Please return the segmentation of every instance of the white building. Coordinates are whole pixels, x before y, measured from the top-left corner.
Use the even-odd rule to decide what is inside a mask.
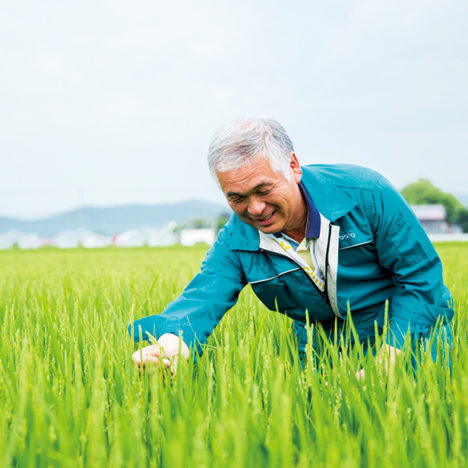
[[[37,234],[33,233],[27,233],[20,236],[16,243],[20,249],[37,249],[42,246],[41,245],[41,240]]]
[[[120,247],[137,247],[144,246],[146,242],[144,234],[141,230],[132,229],[119,234],[113,237],[113,245]]]
[[[146,245],[151,247],[160,246],[167,246],[175,244],[178,240],[177,237],[169,226],[167,226],[161,229],[147,229],[143,230]]]
[[[88,248],[102,248],[111,245],[111,238],[100,234],[88,231],[83,234],[80,242],[83,247]]]
[[[16,243],[17,245],[18,240],[25,234],[19,231],[6,231],[8,232],[1,233],[0,236],[0,248],[1,250],[13,248]]]
[[[177,237],[169,226],[159,229],[146,228],[129,230],[117,235],[113,239],[113,245],[120,247],[138,247],[147,245],[151,247],[160,246],[167,246],[175,244],[178,240]]]
[[[427,204],[425,205],[413,205],[412,208],[417,217],[424,229],[429,234],[440,234],[450,232],[450,227],[446,220],[446,211],[443,205],[439,204]]]
[[[108,246],[111,242],[110,238],[84,229],[78,229],[74,230],[68,230],[57,233],[52,239],[52,245],[53,245],[59,248],[70,249],[79,247],[80,245],[86,248],[99,248]]]
[[[212,229],[183,229],[180,233],[180,241],[182,245],[187,246],[191,246],[197,243],[205,243],[211,245],[214,243],[216,235],[215,231]]]

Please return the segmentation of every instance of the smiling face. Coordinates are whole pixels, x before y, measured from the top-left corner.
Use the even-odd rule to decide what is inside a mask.
[[[255,158],[253,162],[247,163],[237,169],[216,173],[222,190],[231,208],[242,221],[265,233],[284,232],[293,238],[303,240],[307,218],[307,207],[298,186],[302,176],[302,171],[295,154],[291,152],[290,173],[290,182],[286,179],[282,173],[273,171],[267,158],[263,157]]]

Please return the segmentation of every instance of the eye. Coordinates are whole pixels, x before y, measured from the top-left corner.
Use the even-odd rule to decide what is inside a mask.
[[[270,190],[261,190],[263,191],[258,191],[257,194],[263,196],[268,195],[270,192]]]
[[[239,202],[243,201],[244,197],[240,196],[236,196],[238,197],[230,197],[229,200],[230,203],[241,203]]]

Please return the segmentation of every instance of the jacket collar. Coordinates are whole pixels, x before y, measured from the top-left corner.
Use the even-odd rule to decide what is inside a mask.
[[[306,202],[307,208],[307,219],[305,235],[306,239],[314,239],[319,237],[320,233],[320,229],[321,221],[320,214],[311,199],[302,181],[299,183],[299,187],[304,198]]]
[[[327,169],[320,165],[302,166],[303,171],[302,182],[310,196],[312,201],[320,213],[324,215],[328,220],[332,222],[345,215],[356,205],[356,201],[339,188],[340,185],[336,177],[333,177],[333,168],[327,165]]]
[[[333,177],[323,175],[319,165],[302,166],[303,172],[302,183],[309,195],[313,203],[320,213],[324,215],[331,223],[347,213],[356,205],[356,201],[341,190],[336,188],[338,185],[334,183]],[[259,231],[251,226],[243,222],[233,213],[225,228],[225,234],[228,247],[230,250],[259,251],[260,243]]]

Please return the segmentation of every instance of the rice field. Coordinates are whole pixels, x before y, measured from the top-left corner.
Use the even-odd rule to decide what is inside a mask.
[[[324,352],[303,369],[298,357],[289,319],[266,310],[247,288],[236,306],[227,314],[214,333],[203,356],[180,366],[174,380],[158,370],[140,375],[129,358],[137,347],[128,336],[127,325],[137,318],[162,311],[166,303],[176,297],[198,269],[206,248],[146,248],[136,249],[0,251],[0,466],[41,467],[123,466],[129,467],[286,467],[293,466],[362,467],[460,467],[468,465],[468,319],[468,244],[441,244],[436,246],[444,264],[445,280],[455,297],[454,342],[451,370],[442,359],[435,363],[423,353],[416,374],[410,365],[411,352],[401,353],[394,369],[387,373],[372,354],[363,357],[359,346],[351,347],[322,341]],[[362,364],[367,377],[358,381],[354,375]]]

